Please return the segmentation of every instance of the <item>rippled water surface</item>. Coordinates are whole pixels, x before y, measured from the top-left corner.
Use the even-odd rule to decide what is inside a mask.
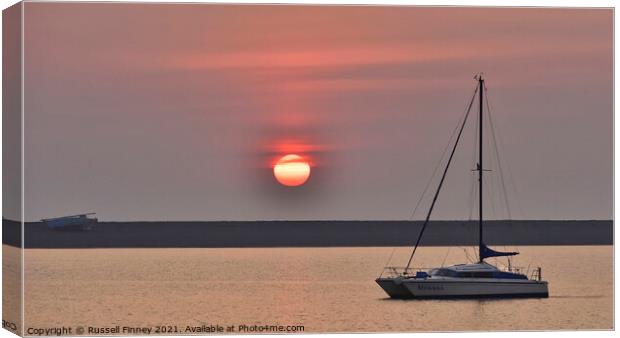
[[[514,264],[526,267],[542,266],[543,276],[550,284],[550,299],[478,300],[434,300],[414,301],[390,300],[374,282],[393,249],[389,248],[296,248],[230,249],[29,249],[25,252],[25,327],[78,326],[142,326],[175,325],[180,327],[218,324],[222,326],[247,324],[290,325],[303,325],[305,332],[335,332],[501,330],[580,329],[611,329],[613,324],[612,246],[556,246],[552,247],[520,247],[521,254]],[[431,266],[465,262],[464,248],[421,248],[416,256],[416,265]],[[397,248],[391,264],[401,265],[406,260],[409,248]],[[11,263],[4,260],[5,267]]]

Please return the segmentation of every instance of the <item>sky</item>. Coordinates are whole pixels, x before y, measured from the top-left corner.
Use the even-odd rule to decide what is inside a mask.
[[[94,211],[102,221],[145,220],[398,220],[409,219],[427,184],[431,182],[414,219],[424,218],[438,178],[430,179],[476,86],[474,75],[483,71],[512,219],[611,219],[613,194],[612,9],[486,8],[375,6],[326,6],[76,3],[25,3],[24,18],[25,220],[30,221],[68,214]],[[466,219],[471,216],[476,115],[472,115],[436,206],[432,219]],[[292,152],[309,160],[312,172],[308,181],[300,187],[283,187],[272,176],[274,160]],[[488,162],[489,192],[485,194],[486,218],[506,218],[509,209],[500,206],[503,196],[492,189],[500,187],[498,163]],[[493,159],[494,148],[489,137],[484,149]],[[486,120],[485,135],[490,136],[490,123]]]

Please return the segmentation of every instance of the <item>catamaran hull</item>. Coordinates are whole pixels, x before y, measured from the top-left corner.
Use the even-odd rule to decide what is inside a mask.
[[[406,287],[410,294],[410,298],[423,299],[462,298],[548,298],[548,284],[544,281],[520,280],[516,281],[512,280],[491,281],[489,280],[465,281],[417,279],[409,279],[401,283]]]
[[[406,288],[402,282],[402,278],[377,278],[376,282],[391,298],[398,299],[409,299],[413,297],[409,290]]]

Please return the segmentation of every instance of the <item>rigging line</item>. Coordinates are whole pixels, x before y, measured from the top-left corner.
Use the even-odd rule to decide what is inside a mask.
[[[493,172],[496,159],[493,153],[484,156],[490,160],[487,160],[488,170],[487,179],[483,189],[484,189],[484,201],[491,207],[489,211],[488,207],[486,212],[490,211],[490,216],[497,219],[501,217],[500,213],[500,209],[496,206],[496,202],[494,196],[496,187],[496,182],[497,178],[496,175],[492,174]],[[491,142],[490,137],[485,137],[483,141],[486,149],[491,149]],[[483,122],[486,129],[490,128],[487,117]],[[489,116],[488,111],[485,115]]]
[[[498,198],[503,198],[503,203],[505,208],[508,215],[508,219],[510,219],[510,212],[508,204],[508,200],[505,188],[505,184],[503,178],[503,174],[501,170],[501,166],[499,156],[499,152],[494,141],[489,143],[493,143],[494,153],[493,159],[494,165],[498,165],[497,166],[499,173],[498,175],[494,175],[494,179],[492,184],[497,185],[499,189],[498,189],[501,196]],[[494,129],[491,124],[490,119],[489,123],[492,134],[494,133]],[[503,208],[500,207],[502,203],[499,203],[497,210],[499,213]],[[498,214],[497,217],[502,216]]]
[[[490,213],[492,217],[496,218],[497,219],[498,218],[498,214],[496,211],[493,195],[493,180],[488,180],[488,184],[485,185],[483,189],[484,189],[485,195],[485,199],[491,207]]]
[[[445,255],[443,260],[441,264],[441,267],[444,267],[446,260],[450,252],[451,247],[448,247],[448,249],[446,255]]]
[[[381,272],[379,276],[379,277],[383,277],[382,276],[385,270],[385,266],[386,268],[389,264],[396,250],[396,247],[393,247],[392,251],[387,261],[384,266],[384,268]]]
[[[483,201],[487,207],[485,208],[484,213],[487,220],[497,218],[498,212],[497,214],[494,198],[494,175],[491,175],[491,169],[486,169],[492,167],[492,156],[487,156],[486,166],[484,170],[489,172],[486,175],[485,183],[483,186]],[[488,139],[484,137],[485,148],[488,148]]]
[[[475,197],[478,187],[476,183],[477,182],[476,173],[473,169],[471,173],[470,188],[470,195],[468,201],[469,212],[468,219],[470,222],[473,218],[474,207],[478,208],[477,207],[477,200]],[[476,168],[478,147],[477,148],[478,135],[479,117],[480,116],[476,115],[476,121],[474,125],[474,131],[473,136],[472,149],[471,153],[472,155],[471,162],[474,168],[475,166]]]
[[[427,183],[410,216],[409,219],[413,220],[416,213],[430,186],[433,181],[440,166],[450,145],[453,138],[456,133],[461,122],[465,117],[467,113],[467,109],[465,109],[458,123],[452,132],[448,142],[444,148],[439,160],[436,164],[432,173],[431,177]],[[389,265],[397,247],[394,247],[385,265],[385,266]],[[476,97],[475,96],[478,90],[478,87],[476,87],[472,96]]]
[[[468,221],[472,221],[473,219],[473,213],[475,205],[475,200],[474,202],[475,197],[476,189],[477,188],[475,182],[475,173],[472,172],[470,178],[471,176],[470,185],[470,192],[468,202],[469,206],[467,207],[469,208]]]
[[[471,259],[471,258],[469,254],[468,248],[463,248],[464,254],[465,252],[466,259],[468,263],[471,263],[475,260]]]
[[[462,120],[464,120],[469,112],[467,107],[463,112],[458,124],[456,124],[446,145],[444,148],[439,160],[436,164],[433,171],[431,176],[417,202],[409,218],[411,220],[413,220],[416,213],[430,186],[433,181],[440,166],[445,156]],[[397,247],[394,247],[385,265],[385,266],[389,265]],[[476,87],[472,96],[473,98],[477,93],[478,87]]]
[[[498,167],[499,175],[500,180],[502,188],[504,200],[506,207],[508,219],[510,222],[512,219],[511,212],[508,200],[506,187],[502,168],[501,163],[496,135],[492,117],[491,116],[491,112],[490,105],[488,97],[488,90],[485,85],[485,91],[487,95],[485,95],[486,99],[486,104],[488,113],[487,113],[491,130],[491,134],[492,134],[495,153],[496,158]]]
[[[456,139],[449,158],[434,196],[430,207],[423,225],[418,236],[417,240],[407,264],[406,269],[409,268],[414,255],[417,249],[425,229],[427,225],[433,210],[435,204],[451,163],[456,150],[468,117],[471,110],[472,105],[476,96],[477,89],[473,95],[468,106],[467,110]]]
[[[488,92],[488,88],[485,86],[484,88],[486,95],[485,95],[487,111],[488,120],[491,131],[493,144],[493,148],[495,152],[495,157],[499,173],[498,177],[500,182],[503,197],[506,209],[508,219],[508,223],[511,228],[513,224],[512,219],[510,205],[508,199],[508,195],[507,191],[502,167],[501,163],[501,159],[499,149],[499,144],[497,141],[496,133],[493,121]],[[508,265],[511,266],[511,257],[507,256]],[[506,246],[504,244],[504,249],[507,250]]]
[[[433,181],[440,166],[443,161],[451,143],[456,133],[461,122],[465,117],[468,111],[467,107],[463,112],[463,113],[459,120],[459,123],[456,125],[451,134],[448,142],[444,148],[439,160],[436,164],[432,173],[431,177],[427,183],[420,197],[417,202],[411,215],[409,219],[413,220],[414,216],[422,201],[428,189]],[[475,96],[478,90],[477,86],[474,91],[473,96]]]

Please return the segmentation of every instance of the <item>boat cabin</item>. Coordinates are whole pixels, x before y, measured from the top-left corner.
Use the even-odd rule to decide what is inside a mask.
[[[525,275],[507,271],[503,271],[487,263],[478,263],[474,264],[462,264],[434,269],[429,271],[428,275],[432,277],[464,278],[486,278],[509,279],[528,279]]]

